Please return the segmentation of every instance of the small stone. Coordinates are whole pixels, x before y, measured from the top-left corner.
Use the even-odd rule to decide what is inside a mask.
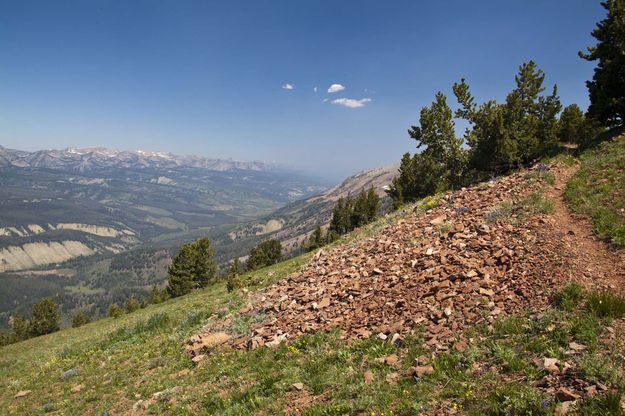
[[[195,356],[190,360],[194,363],[197,364],[203,360],[208,356],[204,354],[200,354]]]
[[[446,216],[444,215],[440,215],[442,216],[437,217],[430,221],[430,225],[434,226],[443,224],[445,222],[446,218]]]
[[[29,390],[24,390],[17,392],[14,397],[15,398],[20,398],[28,396],[33,391]]]
[[[391,366],[395,365],[398,361],[398,359],[397,355],[393,354],[387,357],[386,356],[385,363],[390,366]]]
[[[564,415],[568,414],[571,409],[571,406],[576,402],[572,401],[567,401],[558,404],[555,410],[555,415],[557,416]]]
[[[560,373],[560,371],[557,365],[558,363],[558,359],[554,358],[545,358],[543,362],[543,365],[544,369],[551,373],[556,374]]]
[[[147,407],[148,409],[150,403],[149,401],[139,400],[138,401],[134,403],[132,408],[134,412],[138,412],[141,410],[147,410]]]
[[[302,391],[304,387],[304,384],[300,382],[296,382],[298,383],[293,383],[291,386],[291,390],[294,391]]]
[[[560,387],[556,393],[556,399],[560,402],[568,402],[577,400],[582,397],[581,396],[568,389],[564,387]]]
[[[71,368],[73,369],[68,370],[63,373],[61,377],[62,379],[66,379],[70,377],[74,376],[77,374],[77,370],[75,368]]]
[[[586,394],[591,397],[596,396],[597,394],[597,387],[593,385],[585,388]]]
[[[454,346],[454,347],[458,352],[462,353],[466,350],[468,346],[466,342],[462,340],[460,341],[458,341]]]
[[[324,298],[318,303],[317,308],[320,309],[325,308],[329,306],[330,306],[330,298],[326,297],[327,298]]]
[[[376,336],[381,340],[385,340],[389,337],[387,335],[382,332],[381,332]]]
[[[493,290],[489,289],[485,289],[480,287],[479,292],[482,296],[483,295],[490,297],[493,297],[495,294]]]
[[[276,347],[286,340],[287,336],[286,334],[282,334],[277,336],[271,341],[265,344],[266,346],[271,348]]]
[[[72,393],[79,393],[84,387],[85,386],[81,384],[72,387],[71,390]]]
[[[415,371],[415,374],[419,377],[421,377],[425,375],[429,375],[433,374],[434,370],[433,366],[429,365],[425,366],[418,366],[414,367]]]
[[[391,343],[395,345],[401,345],[403,341],[403,340],[402,336],[398,333],[394,333],[391,339]]]
[[[585,345],[574,342],[570,342],[569,344],[569,348],[574,351],[578,352],[582,351],[586,349],[586,347]]]
[[[379,275],[383,274],[383,271],[382,270],[378,268],[374,268],[373,271],[374,274]]]
[[[394,373],[389,373],[386,377],[386,381],[390,384],[396,384],[399,377],[399,374],[396,372],[392,372]]]
[[[366,371],[364,374],[364,379],[366,384],[370,384],[374,380],[374,376],[372,372],[370,371]]]
[[[467,272],[466,275],[468,278],[472,278],[477,276],[478,274],[475,270],[471,270]]]

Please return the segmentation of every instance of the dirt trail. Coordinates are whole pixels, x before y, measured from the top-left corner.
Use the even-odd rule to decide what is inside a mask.
[[[555,202],[555,212],[551,215],[552,225],[550,232],[555,234],[547,238],[559,240],[560,254],[569,266],[567,270],[569,279],[577,281],[588,287],[598,287],[625,292],[625,250],[614,250],[607,244],[599,239],[593,232],[591,222],[585,217],[572,212],[564,198],[564,191],[567,183],[576,171],[577,167],[566,167],[556,166],[555,171],[555,184],[545,190],[545,195]]]

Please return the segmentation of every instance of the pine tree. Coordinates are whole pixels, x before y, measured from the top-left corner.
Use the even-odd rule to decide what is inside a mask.
[[[456,138],[452,109],[448,106],[446,97],[442,92],[438,92],[430,107],[422,107],[420,114],[420,125],[411,127],[408,131],[410,137],[416,141],[418,150],[423,148],[422,152],[411,156],[405,153],[400,166],[400,175],[394,180],[388,193],[394,200],[394,207],[437,192],[460,186],[463,182],[466,168],[466,152],[463,148],[463,138]]]
[[[319,248],[323,246],[327,243],[327,237],[323,233],[321,226],[317,226],[313,232],[303,246],[307,251],[312,251]]]
[[[239,276],[241,272],[241,267],[239,259],[235,258],[232,262],[229,268],[227,275],[227,282],[226,286],[229,293],[233,291],[240,286]]]
[[[169,294],[166,288],[160,289],[155,284],[152,288],[150,299],[150,303],[155,304],[161,303],[168,299],[169,298]]]
[[[11,329],[9,337],[10,339],[10,343],[15,343],[27,339],[31,337],[30,327],[30,323],[22,314],[17,314],[10,317],[9,321],[10,329]]]
[[[110,305],[108,312],[108,316],[113,318],[117,318],[121,317],[124,313],[124,310],[116,303],[114,303]]]
[[[32,318],[30,322],[30,331],[33,336],[38,336],[48,334],[59,330],[60,318],[61,318],[58,305],[50,298],[44,298],[32,306]]]
[[[82,326],[91,322],[91,320],[89,316],[84,313],[84,312],[80,311],[75,314],[72,318],[72,327],[75,328]]]
[[[368,222],[368,205],[367,192],[363,190],[354,200],[350,214],[350,228],[348,231],[355,228],[362,226]]]
[[[575,103],[565,107],[560,116],[558,127],[558,136],[561,141],[578,144],[584,146],[592,143],[595,137],[601,132],[601,128],[597,124],[596,120],[587,118],[579,107]]]
[[[194,289],[204,287],[217,276],[217,267],[213,259],[214,253],[208,238],[204,237],[194,242],[187,243],[183,245],[172,261],[168,271],[168,283],[167,290],[172,297],[184,295]]]
[[[376,219],[380,210],[380,199],[372,185],[367,192],[367,222],[371,222]]]
[[[126,309],[127,313],[131,313],[139,309],[141,306],[140,302],[135,299],[134,297],[130,297],[127,301],[126,305]]]
[[[254,270],[275,264],[282,260],[282,247],[279,240],[272,239],[263,242],[251,250],[248,258],[247,265],[248,270]]]
[[[464,134],[469,147],[469,166],[474,172],[492,174],[506,173],[512,169],[526,165],[556,148],[558,140],[558,121],[557,116],[561,109],[561,105],[557,92],[557,86],[554,86],[551,94],[547,96],[542,95],[545,75],[532,60],[519,67],[519,73],[515,76],[516,88],[507,95],[505,103],[501,104],[491,100],[477,106],[464,79],[452,87],[461,107],[456,112],[456,116],[466,119],[471,125]]]
[[[10,335],[6,331],[0,330],[0,347],[3,346],[8,345],[10,342]]]
[[[330,226],[330,230],[339,235],[349,232],[352,228],[351,220],[352,220],[353,201],[350,194],[346,198],[340,197],[335,205]]]
[[[588,109],[588,117],[597,120],[607,127],[623,126],[625,117],[625,0],[608,0],[601,3],[607,11],[607,17],[599,23],[591,34],[597,41],[596,46],[588,47],[586,53],[580,51],[580,57],[589,61],[598,61],[592,80],[586,83],[590,98],[590,105]]]

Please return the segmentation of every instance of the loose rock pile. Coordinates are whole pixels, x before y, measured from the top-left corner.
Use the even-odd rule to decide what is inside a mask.
[[[253,349],[265,345],[277,345],[306,333],[339,328],[344,339],[379,337],[383,339],[400,336],[423,327],[428,345],[435,348],[447,348],[449,341],[456,339],[466,326],[482,322],[489,323],[499,315],[529,308],[539,308],[546,303],[560,275],[554,261],[534,247],[540,244],[537,230],[547,225],[540,215],[531,217],[519,223],[509,220],[499,205],[535,190],[537,184],[524,179],[525,174],[520,173],[475,187],[454,192],[443,196],[438,207],[419,215],[409,215],[384,229],[372,238],[328,251],[320,250],[307,267],[256,296],[244,312],[268,314],[268,318],[253,328],[253,337],[235,339],[230,342],[236,347]]]

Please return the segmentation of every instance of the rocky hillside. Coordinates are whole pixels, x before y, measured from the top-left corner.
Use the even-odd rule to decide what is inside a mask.
[[[398,164],[384,167],[367,170],[352,176],[335,186],[313,196],[296,201],[280,209],[258,222],[247,225],[230,233],[230,238],[234,241],[247,238],[251,236],[262,236],[280,239],[287,250],[293,250],[298,248],[316,226],[328,224],[332,216],[332,211],[337,200],[350,194],[356,195],[363,190],[373,187],[383,201],[383,205],[388,205],[388,198],[385,192],[385,188],[397,174]]]
[[[433,415],[620,415],[625,409],[625,370],[622,365],[625,354],[625,253],[596,237],[589,219],[571,212],[562,195],[567,183],[578,175],[579,162],[563,156],[550,163],[472,187],[420,201],[341,238],[328,247],[240,277],[244,287],[229,293],[224,282],[114,319],[106,319],[2,348],[0,356],[0,411],[9,415],[59,411],[68,414],[145,414],[294,415],[360,414]],[[604,183],[596,175],[586,186]]]

